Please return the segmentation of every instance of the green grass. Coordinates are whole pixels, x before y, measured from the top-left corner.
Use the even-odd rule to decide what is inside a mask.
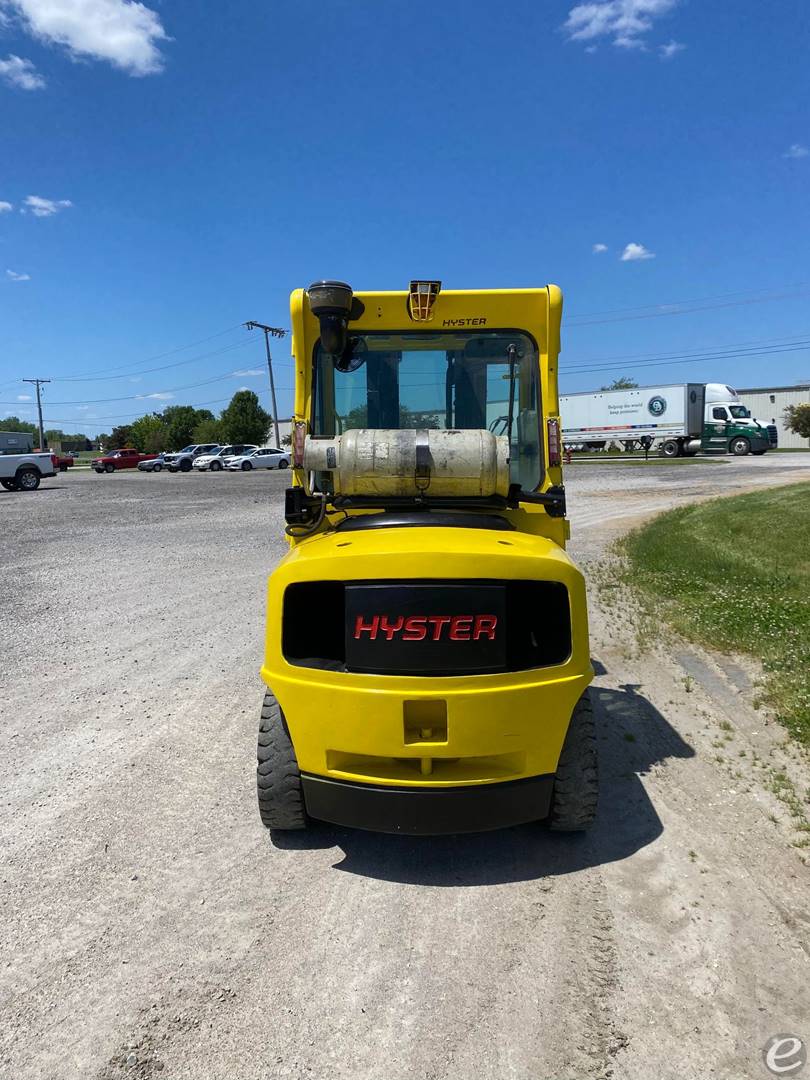
[[[684,636],[721,651],[749,654],[762,662],[766,676],[762,699],[774,709],[779,720],[805,745],[810,745],[810,482],[745,495],[720,499],[668,512],[620,542],[629,562],[628,581],[642,591],[648,614],[661,614]]]

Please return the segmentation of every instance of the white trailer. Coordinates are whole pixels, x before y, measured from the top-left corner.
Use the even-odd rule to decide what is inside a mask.
[[[776,431],[752,418],[732,388],[724,384],[687,383],[658,385],[621,390],[612,390],[561,395],[560,406],[564,443],[567,448],[603,449],[611,440],[620,443],[629,450],[639,446],[647,449],[656,446],[664,456],[695,455],[698,451],[740,454],[759,454],[776,445]]]

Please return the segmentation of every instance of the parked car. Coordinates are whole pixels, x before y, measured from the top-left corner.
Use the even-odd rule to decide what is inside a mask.
[[[65,472],[70,467],[76,464],[73,456],[69,454],[64,454],[49,450],[43,451],[38,447],[32,452],[37,453],[48,453],[55,457],[56,461],[56,466],[60,472]]]
[[[141,461],[154,459],[158,455],[152,454],[144,454],[132,448],[124,448],[112,452],[106,455],[92,459],[91,466],[98,473],[111,473],[123,469],[136,468]]]
[[[177,452],[163,454],[164,465],[172,472],[182,471],[186,472],[191,470],[194,459],[199,456],[206,454],[213,454],[220,448],[219,444],[192,444]]]
[[[154,458],[141,461],[138,464],[138,470],[146,472],[160,472],[164,466],[164,455],[161,454]]]
[[[8,491],[32,491],[38,488],[42,478],[56,476],[57,456],[46,452],[36,452],[17,454],[0,451],[0,485]]]
[[[234,471],[248,471],[261,468],[272,469],[285,469],[290,467],[290,453],[275,447],[263,447],[255,450],[251,453],[232,458],[227,465],[228,469]]]
[[[193,468],[203,471],[219,471],[228,465],[232,458],[249,454],[257,449],[256,444],[229,444],[218,448],[215,452],[198,455],[192,462]]]

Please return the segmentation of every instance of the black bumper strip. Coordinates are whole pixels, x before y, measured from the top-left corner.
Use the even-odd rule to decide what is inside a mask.
[[[344,826],[380,832],[413,835],[436,835],[485,831],[542,819],[548,816],[555,777],[551,774],[512,781],[451,788],[409,787],[393,787],[351,782],[302,773],[302,785],[307,812],[313,818]]]

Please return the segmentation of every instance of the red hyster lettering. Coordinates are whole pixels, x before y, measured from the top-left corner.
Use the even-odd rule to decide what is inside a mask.
[[[377,640],[380,635],[390,642],[398,635],[404,641],[442,640],[459,641],[495,640],[498,621],[497,615],[433,615],[393,616],[384,614],[369,616],[358,615],[355,622],[354,637],[357,641],[365,635],[371,640]]]

